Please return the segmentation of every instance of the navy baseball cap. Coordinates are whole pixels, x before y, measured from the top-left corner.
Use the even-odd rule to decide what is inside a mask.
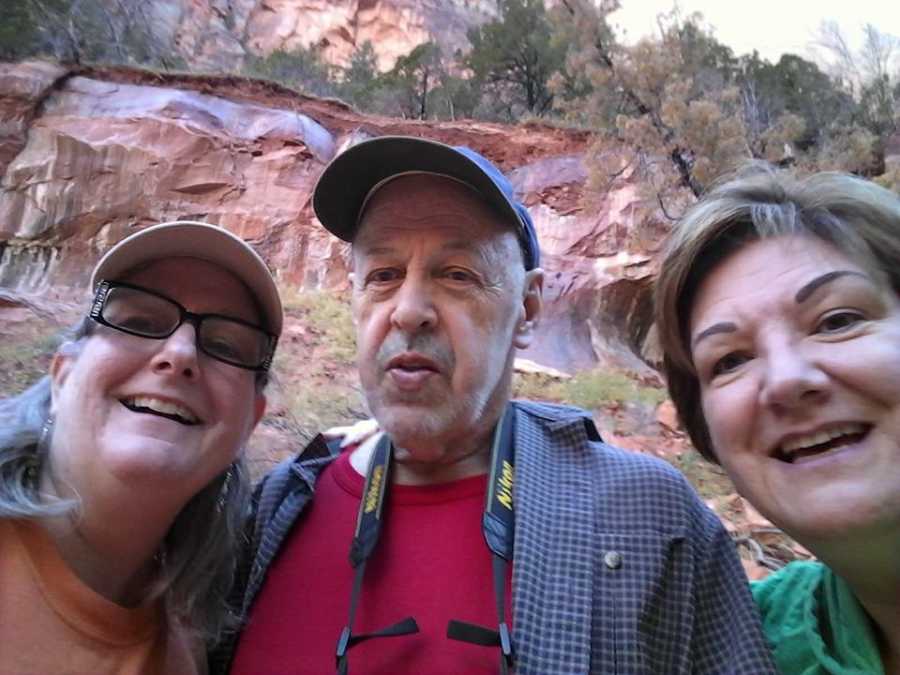
[[[403,174],[425,173],[443,176],[459,181],[476,190],[490,206],[514,225],[523,250],[525,269],[530,270],[540,266],[540,253],[536,230],[526,207],[516,199],[511,183],[489,160],[466,146],[451,146],[423,138],[403,136],[383,136],[361,142],[349,148],[330,162],[319,179],[313,194],[313,205],[316,215],[325,228],[342,240],[352,241],[356,234],[364,208],[369,198],[388,181]]]

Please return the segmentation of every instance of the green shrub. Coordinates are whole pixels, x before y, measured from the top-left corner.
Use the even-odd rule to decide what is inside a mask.
[[[18,394],[43,376],[48,372],[51,357],[58,344],[57,331],[48,328],[35,331],[27,335],[4,336],[0,345],[0,396],[4,397]]]
[[[286,313],[293,314],[314,334],[316,342],[322,347],[324,357],[344,365],[354,364],[356,351],[355,332],[348,296],[339,293],[326,291],[306,291],[281,287],[280,292]]]
[[[564,403],[588,409],[595,409],[605,406],[629,403],[636,403],[649,407],[654,407],[666,399],[666,395],[663,389],[645,386],[623,374],[615,371],[592,370],[579,373],[570,379],[564,380],[540,374],[525,374],[517,373],[513,382],[513,397]]]
[[[564,381],[561,386],[561,391],[564,402],[587,409],[594,409],[605,405],[635,402],[649,406],[656,406],[666,398],[665,390],[641,385],[621,372],[594,370],[577,374],[572,379]]]

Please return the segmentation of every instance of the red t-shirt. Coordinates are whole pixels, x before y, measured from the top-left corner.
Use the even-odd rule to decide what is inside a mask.
[[[416,619],[421,632],[399,637],[377,638],[355,645],[348,651],[350,675],[499,673],[499,649],[460,642],[446,638],[448,620],[457,619],[496,629],[497,618],[493,595],[491,560],[481,529],[488,476],[484,475],[432,486],[390,485],[381,537],[367,567],[353,630],[355,634],[380,630],[410,615]],[[365,479],[351,467],[347,450],[319,475],[316,493],[268,572],[267,579],[251,610],[248,624],[238,644],[232,675],[334,674],[337,637],[347,622],[353,573],[348,556]],[[510,609],[510,582],[507,578],[507,617]]]

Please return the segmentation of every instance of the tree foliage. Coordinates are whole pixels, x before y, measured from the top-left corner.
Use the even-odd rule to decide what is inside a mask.
[[[618,180],[637,171],[647,189],[648,205],[677,217],[682,203],[703,192],[720,174],[753,157],[808,168],[830,168],[872,175],[883,172],[885,185],[898,183],[897,167],[884,160],[888,140],[900,130],[900,39],[868,25],[862,49],[853,51],[835,23],[823,23],[816,41],[821,54],[814,61],[789,53],[773,63],[755,53],[738,56],[718,40],[699,14],[683,15],[676,8],[658,18],[658,31],[634,44],[623,44],[611,27],[610,16],[621,6],[618,0],[497,0],[498,18],[469,31],[470,47],[447,55],[433,41],[417,45],[385,72],[379,72],[375,49],[368,41],[357,48],[344,68],[327,64],[316,46],[262,55],[247,54],[242,68],[246,74],[265,77],[313,95],[340,96],[363,111],[414,119],[470,118],[515,121],[527,116],[547,117],[593,131],[598,142],[589,153],[591,191],[601,196]],[[0,58],[15,59],[41,54],[66,61],[127,63],[166,68],[183,66],[166,23],[154,15],[161,5],[143,0],[0,0]]]
[[[11,61],[37,54],[36,46],[40,39],[40,32],[34,17],[25,2],[14,1],[0,3],[0,60],[7,60]]]
[[[185,63],[173,48],[170,37],[163,35],[152,13],[152,4],[139,0],[8,0],[0,5],[0,56],[7,58],[23,58],[33,56],[49,56],[67,62],[97,62],[137,64],[167,69],[184,67]]]
[[[837,24],[833,22],[823,22],[820,28],[817,44],[825,55],[832,73],[845,89],[853,95],[858,102],[857,115],[854,121],[874,135],[877,144],[882,144],[890,136],[900,130],[900,37],[882,32],[869,23],[864,27],[864,43],[856,53],[852,50]]]
[[[332,95],[335,91],[330,68],[323,60],[316,47],[300,48],[292,50],[276,50],[264,57],[249,55],[245,61],[244,72],[248,75],[265,78],[313,95],[325,96]]]
[[[761,136],[769,128],[778,124],[778,118],[788,112],[802,119],[804,125],[803,134],[795,139],[807,146],[816,143],[831,125],[846,125],[851,123],[855,106],[852,96],[841,89],[837,82],[826,74],[815,64],[798,56],[790,54],[783,55],[775,65],[761,59],[756,52],[740,60],[740,78],[748,124],[754,137]]]
[[[438,86],[443,70],[440,48],[434,42],[426,42],[417,46],[408,54],[398,58],[393,68],[386,76],[385,81],[388,86],[396,91],[400,115],[407,118],[424,119],[428,117],[432,91]]]
[[[589,119],[608,135],[614,135],[632,149],[632,155],[615,157],[597,152],[593,184],[598,188],[631,169],[638,171],[654,191],[664,209],[663,198],[680,185],[698,196],[714,177],[750,156],[739,89],[734,82],[735,59],[728,48],[716,42],[694,16],[683,18],[675,11],[660,20],[660,38],[646,38],[631,47],[617,43],[607,21],[609,15],[618,8],[618,1],[608,0],[597,5],[589,0],[567,0],[558,6],[557,22],[576,26],[569,49],[567,68],[581,68],[587,79],[585,89],[589,92],[584,103]],[[596,105],[596,115],[590,116],[592,106]]]
[[[877,167],[878,144],[896,130],[896,99],[891,97],[895,83],[889,76],[887,39],[872,39],[870,69],[883,73],[881,78],[868,79],[857,99],[843,81],[822,71],[815,63],[787,53],[774,65],[755,54],[736,58],[730,49],[717,41],[699,15],[682,16],[676,9],[658,19],[659,33],[629,46],[619,43],[609,25],[609,15],[619,8],[619,0],[560,0],[552,18],[569,45],[564,68],[550,82],[559,99],[558,113],[596,128],[602,137],[617,137],[629,151],[615,155],[602,152],[603,140],[592,154],[591,188],[601,193],[620,177],[637,170],[663,210],[677,216],[679,211],[666,208],[666,202],[685,188],[697,197],[721,174],[754,157],[780,163],[870,173]]]
[[[380,85],[375,49],[370,41],[366,41],[351,55],[350,64],[343,72],[343,76],[338,87],[338,94],[359,108],[365,110],[372,110]]]
[[[471,70],[476,80],[483,84],[497,102],[497,108],[506,110],[511,117],[519,117],[523,111],[535,115],[544,115],[552,109],[553,95],[548,86],[549,77],[562,66],[565,48],[553,39],[543,0],[499,0],[500,15],[498,19],[472,29],[467,34],[472,47],[464,59],[464,66]]]

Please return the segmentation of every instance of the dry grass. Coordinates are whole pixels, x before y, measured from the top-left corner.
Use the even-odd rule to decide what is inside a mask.
[[[346,295],[327,291],[307,291],[282,287],[280,291],[286,314],[295,319],[308,330],[324,350],[322,356],[343,365],[353,365],[356,353],[355,330],[352,320],[349,299]]]
[[[43,326],[37,326],[15,335],[0,335],[0,396],[11,396],[19,393],[48,373],[51,358],[58,344],[58,331],[54,328]]]
[[[654,407],[666,399],[666,394],[663,389],[645,386],[621,373],[597,370],[583,372],[568,380],[562,380],[539,374],[517,374],[513,382],[514,397],[565,403],[590,410],[594,410],[605,406],[635,403],[649,407]]]

